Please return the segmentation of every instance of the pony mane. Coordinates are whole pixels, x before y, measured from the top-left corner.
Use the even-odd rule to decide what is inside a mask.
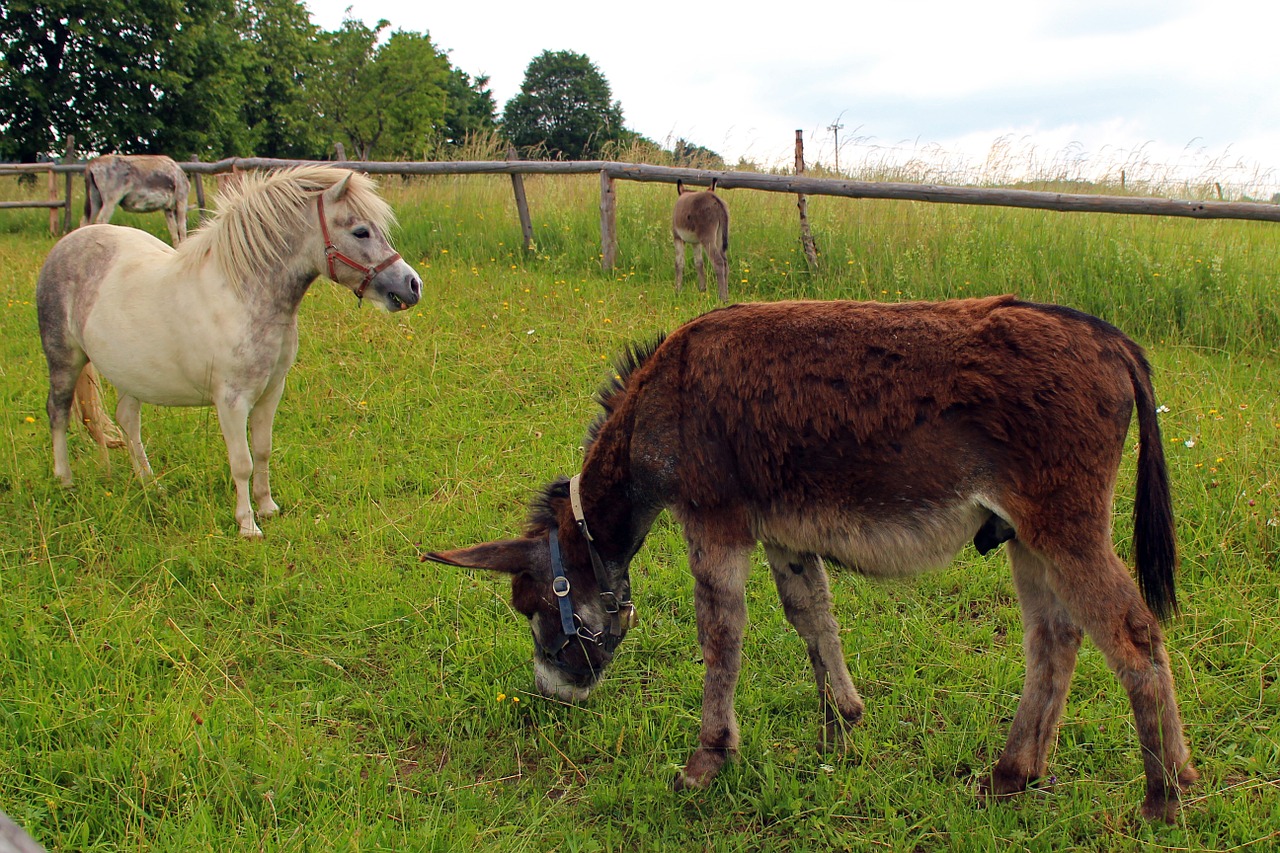
[[[310,199],[334,186],[350,174],[343,201],[355,216],[368,220],[384,231],[395,223],[394,215],[389,205],[378,195],[375,182],[365,174],[325,165],[307,165],[266,171],[241,172],[240,180],[230,184],[219,195],[214,216],[176,248],[179,256],[193,267],[210,259],[224,278],[236,289],[282,263],[290,253],[289,243],[310,227],[318,227],[318,223],[308,223]]]
[[[665,334],[660,334],[647,343],[628,345],[613,361],[613,376],[602,385],[595,394],[595,399],[603,410],[589,427],[584,444],[584,450],[589,449],[594,442],[601,428],[626,397],[628,381],[633,373],[648,360],[666,339]]]

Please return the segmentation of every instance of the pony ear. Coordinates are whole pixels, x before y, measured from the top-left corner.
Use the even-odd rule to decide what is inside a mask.
[[[325,192],[326,196],[332,201],[340,201],[345,195],[348,189],[348,186],[353,174],[349,169],[338,183]]]
[[[549,551],[544,537],[532,538],[524,538],[485,543],[470,547],[440,552],[431,552],[424,555],[425,560],[458,567],[480,569],[509,574],[540,574],[548,568]]]

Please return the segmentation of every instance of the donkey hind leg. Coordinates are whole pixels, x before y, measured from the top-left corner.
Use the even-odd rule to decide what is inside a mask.
[[[249,424],[253,465],[252,470],[252,492],[260,518],[269,518],[278,514],[280,508],[272,498],[270,485],[269,466],[272,447],[272,433],[274,417],[284,390],[283,377],[280,382],[266,390],[249,414]]]
[[[1045,563],[1045,581],[1072,620],[1081,626],[1102,652],[1129,696],[1143,758],[1147,789],[1142,811],[1145,818],[1172,821],[1179,805],[1181,788],[1193,783],[1199,776],[1191,764],[1178,709],[1171,670],[1159,623],[1144,602],[1126,567],[1112,549],[1108,536],[1102,535],[1096,547],[1080,549],[1078,542],[1059,550],[1054,561]]]
[[[701,524],[685,523],[685,529],[693,577],[698,637],[705,666],[699,746],[675,780],[676,789],[702,788],[709,784],[728,759],[737,752],[740,736],[734,708],[734,693],[740,672],[742,639],[746,620],[745,585],[749,567],[749,554],[754,542],[746,541],[733,542],[706,535],[707,531]]]
[[[176,248],[181,242],[185,235],[180,232],[178,214],[175,208],[165,208],[164,212],[171,237],[171,245]]]
[[[116,419],[125,437],[134,471],[141,480],[145,481],[153,478],[153,472],[149,464],[141,437],[141,401],[137,398],[121,392],[116,410]]]
[[[824,750],[843,746],[845,730],[861,719],[864,708],[863,702],[852,682],[840,642],[838,625],[833,615],[828,575],[820,558],[812,554],[801,554],[766,544],[765,551],[786,617],[804,641],[811,663],[824,718],[820,742]]]
[[[717,228],[707,249],[716,277],[720,301],[728,301],[729,297],[728,286],[728,262],[721,231]]]
[[[694,255],[699,291],[705,293],[706,289],[705,262],[704,258],[707,253],[706,247],[704,243],[700,242],[695,245]]]
[[[674,236],[675,261],[675,290],[678,294],[682,289],[686,261],[685,242],[677,235]]]
[[[1005,748],[996,765],[989,781],[982,785],[983,794],[1001,796],[1024,791],[1031,781],[1046,774],[1048,750],[1056,735],[1056,727],[1064,707],[1082,639],[1082,631],[1072,620],[1047,583],[1048,565],[1038,554],[1014,539],[1007,545],[1023,620],[1026,666],[1025,683]]]
[[[218,395],[216,401],[219,423],[228,452],[229,465],[237,496],[235,514],[241,536],[248,538],[260,538],[264,535],[256,522],[250,499],[249,481],[253,468],[253,460],[249,449],[247,420],[249,415],[248,407],[242,394],[231,400],[226,395]]]

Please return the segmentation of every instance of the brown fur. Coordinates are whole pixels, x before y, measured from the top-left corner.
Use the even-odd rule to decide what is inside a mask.
[[[728,301],[728,266],[727,257],[729,234],[729,214],[727,204],[715,193],[716,182],[713,178],[710,189],[701,192],[684,190],[682,182],[677,182],[678,199],[674,207],[672,228],[675,247],[676,291],[682,290],[685,263],[685,243],[693,243],[699,291],[706,292],[704,255],[710,257],[716,276],[719,296],[722,301]]]
[[[1194,781],[1157,614],[1174,612],[1174,536],[1169,489],[1147,362],[1140,348],[1108,323],[1070,309],[996,297],[935,303],[795,302],[731,306],[696,318],[652,349],[633,352],[601,399],[606,413],[592,430],[581,476],[582,505],[611,586],[630,597],[628,566],[659,510],[668,508],[684,528],[694,582],[698,635],[706,665],[700,745],[676,781],[681,786],[704,786],[739,745],[733,701],[745,624],[744,588],[750,550],[762,541],[787,616],[807,645],[824,714],[824,742],[861,717],[864,706],[849,677],[831,607],[826,564],[874,575],[898,575],[947,563],[970,539],[989,547],[1012,536],[1008,550],[1022,609],[1027,659],[1026,684],[1007,744],[983,790],[994,797],[1020,791],[1043,773],[1084,634],[1100,648],[1130,697],[1147,774],[1146,817],[1173,820],[1182,787]],[[539,689],[568,698],[584,697],[612,656],[599,646],[580,642],[563,673],[538,654],[556,614],[548,573],[547,532],[556,523],[580,618],[593,626],[596,585],[581,532],[574,526],[562,482],[545,492],[523,538],[431,555],[439,561],[512,573],[514,605],[533,621]],[[1141,592],[1111,545],[1112,493],[1135,406],[1140,444],[1134,538]]]

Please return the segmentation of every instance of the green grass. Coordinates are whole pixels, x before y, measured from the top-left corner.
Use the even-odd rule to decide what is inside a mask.
[[[1280,841],[1280,500],[1280,405],[1276,398],[1280,339],[1275,226],[811,198],[822,269],[806,270],[790,197],[730,191],[734,299],[809,297],[913,299],[1005,292],[1070,304],[1115,322],[1148,347],[1156,372],[1179,525],[1183,614],[1166,629],[1190,743],[1204,777],[1172,828],[1141,821],[1142,765],[1124,691],[1086,642],[1050,766],[1054,783],[1020,799],[980,808],[973,789],[999,753],[1022,686],[1021,625],[1004,557],[966,550],[950,569],[896,585],[840,576],[834,583],[847,656],[868,711],[842,756],[815,750],[820,718],[802,645],[785,621],[760,555],[749,589],[750,622],[738,700],[743,753],[704,793],[673,794],[670,779],[695,746],[702,674],[682,538],[663,515],[632,568],[641,622],[590,702],[573,708],[533,695],[528,630],[506,602],[507,581],[420,562],[421,552],[517,534],[529,495],[554,475],[576,470],[596,391],[615,352],[715,306],[714,295],[672,292],[668,186],[619,184],[619,268],[599,272],[597,179],[526,178],[539,249],[524,258],[508,178],[466,177],[384,182],[402,223],[396,246],[423,274],[427,297],[417,309],[390,318],[357,308],[349,293],[320,280],[301,312],[302,349],[276,422],[275,487],[284,515],[264,522],[265,542],[238,540],[225,450],[211,410],[144,409],[143,429],[158,481],[140,486],[120,452],[106,466],[81,430],[71,434],[74,492],[54,483],[44,411],[45,378],[32,301],[36,271],[51,246],[45,212],[4,212],[0,236],[0,806],[53,851],[533,850],[1266,850]],[[1117,543],[1127,558],[1132,489],[1131,459],[1117,495]],[[120,216],[117,220],[165,235],[161,216]]]

